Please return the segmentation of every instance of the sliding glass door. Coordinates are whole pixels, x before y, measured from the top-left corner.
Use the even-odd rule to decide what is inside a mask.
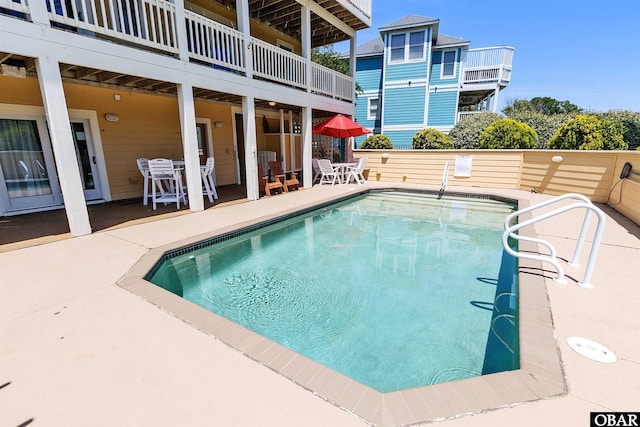
[[[64,204],[58,180],[55,162],[44,117],[37,115],[30,116],[24,115],[15,117],[5,115],[0,117],[0,201],[5,212],[60,206]],[[87,201],[103,199],[94,146],[91,136],[89,119],[72,119],[70,124],[85,197]]]
[[[55,175],[55,167],[46,130],[44,119],[24,119],[0,118],[0,198],[6,210],[18,210],[49,206],[53,206],[61,203],[60,191]],[[53,179],[51,175],[52,169],[54,173]]]

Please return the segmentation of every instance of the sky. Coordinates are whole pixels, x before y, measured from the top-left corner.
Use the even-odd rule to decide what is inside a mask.
[[[470,40],[472,48],[507,45],[515,48],[511,83],[499,95],[499,110],[515,99],[549,97],[562,101],[567,100],[585,110],[606,111],[613,109],[640,111],[640,0],[566,0],[506,1],[482,0],[372,0],[372,27],[358,32],[356,42],[358,46],[380,35],[378,28],[410,14],[440,19],[439,33]],[[345,49],[335,49],[340,52],[349,50],[347,44]]]

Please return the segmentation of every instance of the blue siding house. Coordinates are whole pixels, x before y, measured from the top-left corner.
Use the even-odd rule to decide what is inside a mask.
[[[499,92],[509,84],[512,65],[513,48],[506,46],[470,49],[470,41],[439,33],[439,19],[410,15],[379,28],[381,37],[356,47],[356,79],[362,90],[358,95],[355,111],[356,121],[378,133],[387,134],[397,148],[410,148],[413,136],[418,131],[428,127],[448,132],[461,118],[484,111],[497,111]],[[358,145],[365,137],[355,140]]]

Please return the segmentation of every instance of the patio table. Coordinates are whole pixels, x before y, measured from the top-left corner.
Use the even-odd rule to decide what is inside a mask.
[[[339,173],[339,183],[342,184],[346,183],[346,175],[349,168],[357,165],[357,162],[341,162],[339,163],[332,163],[332,167]]]

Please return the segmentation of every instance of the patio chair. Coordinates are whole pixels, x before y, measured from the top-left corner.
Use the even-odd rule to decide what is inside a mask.
[[[321,185],[327,183],[331,183],[333,186],[337,180],[339,184],[341,182],[340,177],[340,172],[333,167],[331,163],[328,159],[319,159],[318,161],[319,169],[320,167],[321,176],[319,184]]]
[[[314,174],[312,181],[312,184],[319,180],[321,176],[322,175],[318,164],[318,159],[313,157],[312,162],[313,175]]]
[[[284,191],[288,192],[290,186],[294,186],[297,190],[300,184],[297,178],[296,172],[290,172],[290,178],[287,178],[287,176],[282,170],[280,162],[276,161],[270,161],[268,163],[270,171],[275,180],[279,180],[283,185]]]
[[[148,158],[138,158],[136,161],[139,170],[143,177],[144,182],[143,195],[143,205],[148,205],[149,191],[150,174],[149,173]]]
[[[268,175],[265,175],[262,165],[258,162],[258,177],[259,191],[260,193],[264,192],[267,196],[271,196],[271,190],[276,190],[283,191],[283,185],[281,181],[277,180],[271,183]]]
[[[181,169],[175,168],[171,159],[153,159],[148,161],[149,172],[152,183],[152,199],[153,209],[155,210],[158,202],[166,204],[175,202],[178,210],[180,207],[180,202],[186,203],[186,196],[184,186],[182,180],[182,176]]]
[[[367,158],[360,158],[355,166],[348,168],[347,173],[346,183],[350,183],[353,178],[358,184],[365,184],[366,180],[363,175],[363,172],[367,162]]]
[[[203,195],[207,195],[210,203],[214,203],[214,199],[218,199],[218,194],[216,190],[215,183],[215,176],[214,157],[208,157],[204,166],[200,168],[202,180],[203,191]]]

